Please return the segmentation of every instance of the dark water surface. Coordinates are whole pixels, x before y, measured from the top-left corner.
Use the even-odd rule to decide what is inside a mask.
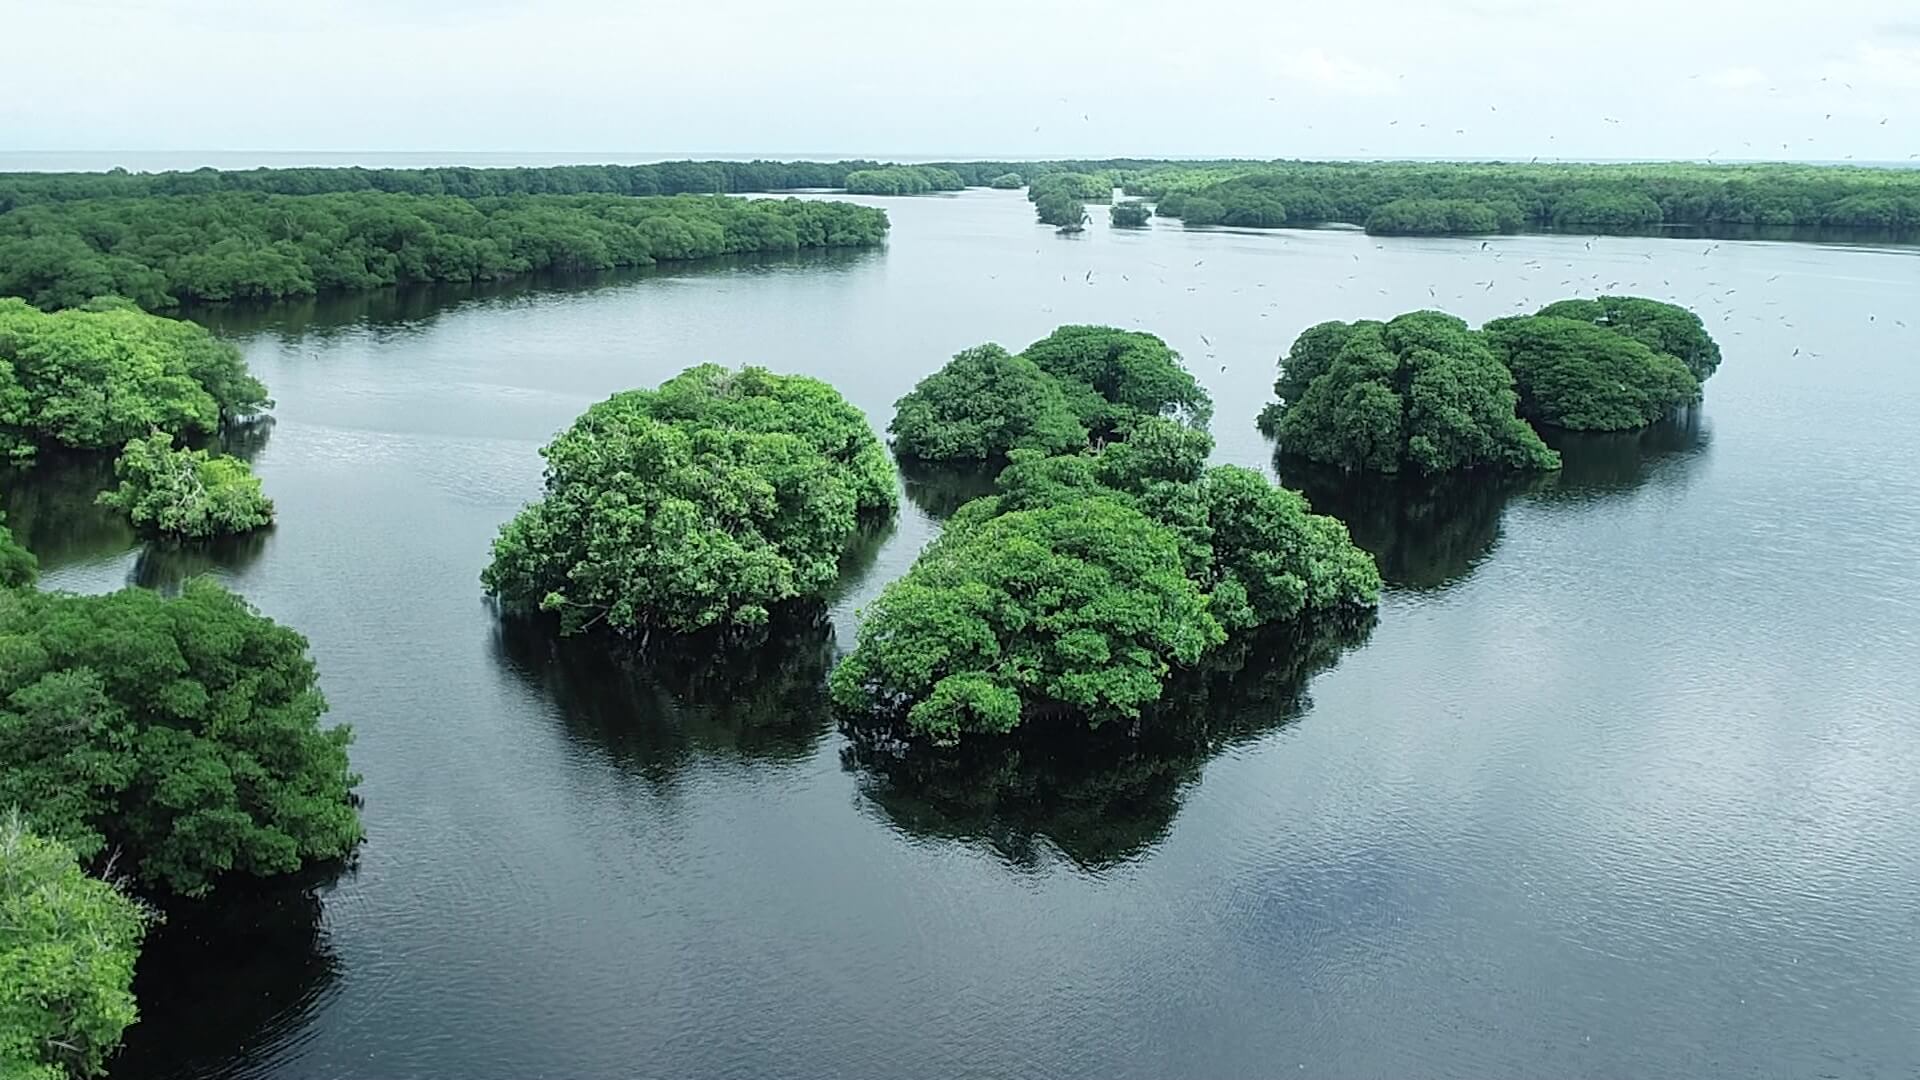
[[[281,522],[264,540],[220,550],[147,549],[88,504],[97,467],[60,462],[8,487],[5,508],[57,587],[97,590],[211,571],[311,638],[335,718],[354,725],[369,843],[344,875],[175,917],[143,962],[143,1011],[116,1076],[536,1077],[1916,1076],[1920,1050],[1920,260],[1911,249],[1570,236],[1380,240],[1349,231],[1053,233],[1034,226],[1018,192],[881,201],[896,222],[888,252],[622,276],[586,284],[386,293],[205,316],[240,341],[279,402],[276,425],[248,440]],[[1275,356],[1309,323],[1438,305],[1477,321],[1609,285],[1701,308],[1727,353],[1698,414],[1640,436],[1564,439],[1565,472],[1528,481],[1358,485],[1278,462],[1378,555],[1392,584],[1375,623],[1304,641],[1260,640],[1178,691],[1178,720],[1133,743],[1103,738],[1077,756],[1032,743],[930,764],[848,741],[829,721],[819,687],[861,604],[903,571],[970,478],[913,473],[899,523],[856,549],[828,625],[785,633],[744,671],[686,656],[643,667],[494,620],[476,582],[494,530],[539,489],[538,447],[592,401],[703,361],[754,362],[831,379],[883,426],[895,398],[957,349],[991,339],[1016,348],[1066,321],[1140,325],[1173,341],[1215,395],[1221,459],[1274,466],[1252,418],[1269,396]]]

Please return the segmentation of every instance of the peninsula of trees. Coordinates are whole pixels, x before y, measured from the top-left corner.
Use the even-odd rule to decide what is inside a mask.
[[[1912,170],[1796,165],[1706,165],[1679,163],[1619,165],[1573,164],[1279,162],[1151,166],[1120,171],[1119,179],[1129,194],[1157,199],[1157,212],[1196,225],[1211,224],[1263,228],[1340,222],[1361,225],[1375,234],[1478,234],[1532,227],[1576,228],[1598,232],[1634,232],[1662,225],[1718,226],[1733,225],[1824,226],[1901,230],[1920,229],[1920,174]]]
[[[688,370],[653,390],[628,390],[594,406],[541,452],[547,461],[545,495],[502,528],[482,583],[510,611],[543,611],[557,615],[564,633],[600,627],[635,636],[657,629],[684,635],[710,629],[725,633],[763,627],[779,607],[821,599],[837,578],[839,560],[862,517],[891,514],[897,506],[896,470],[862,414],[823,381],[750,367],[738,371],[708,364]]]
[[[29,206],[0,215],[0,294],[20,296],[45,309],[72,307],[104,294],[121,295],[152,311],[190,300],[263,299],[418,282],[494,279],[538,271],[592,271],[730,254],[876,245],[886,238],[885,211],[843,203],[685,195],[666,198],[542,195],[479,198],[360,192],[313,196],[226,194],[88,200]]]
[[[1387,322],[1323,323],[1300,334],[1283,360],[1274,390],[1279,400],[1261,413],[1260,427],[1277,438],[1282,451],[1347,469],[1388,473],[1410,470],[1425,474],[1474,469],[1527,470],[1559,468],[1559,459],[1528,423],[1576,430],[1613,431],[1645,427],[1700,399],[1700,382],[1717,367],[1721,354],[1697,316],[1681,307],[1641,298],[1601,297],[1557,302],[1535,315],[1495,320],[1477,332],[1453,316],[1431,311],[1409,313]]]
[[[1167,417],[1203,427],[1211,412],[1211,399],[1166,343],[1152,334],[1099,326],[1068,325],[1029,345],[1018,357],[991,343],[963,352],[900,399],[890,429],[897,451],[905,457],[934,462],[1004,460],[1012,451],[1026,449],[1052,453],[1070,452],[1123,436],[1149,417]]]

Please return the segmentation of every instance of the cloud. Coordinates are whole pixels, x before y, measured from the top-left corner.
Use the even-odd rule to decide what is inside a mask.
[[[1735,66],[1721,69],[1707,75],[1705,81],[1711,85],[1724,89],[1735,90],[1750,89],[1765,84],[1767,80],[1766,72],[1751,66]]]
[[[1325,91],[1352,96],[1379,96],[1394,93],[1397,87],[1397,80],[1383,69],[1362,63],[1349,57],[1333,55],[1317,47],[1292,54],[1284,60],[1283,71],[1290,77]]]

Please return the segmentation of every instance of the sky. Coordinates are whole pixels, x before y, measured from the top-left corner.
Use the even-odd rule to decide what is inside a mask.
[[[0,0],[8,47],[0,67],[0,151],[497,151],[841,157],[1308,157],[1636,158],[1906,161],[1920,153],[1920,5],[1913,0],[1347,0],[1309,4],[1286,0],[985,0],[915,5],[867,0],[804,4],[756,0],[307,0]]]

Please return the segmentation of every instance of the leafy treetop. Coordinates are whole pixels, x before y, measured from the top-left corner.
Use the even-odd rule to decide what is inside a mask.
[[[1644,427],[1699,399],[1700,387],[1694,376],[1678,358],[1649,348],[1633,337],[1588,322],[1545,315],[1512,317],[1491,322],[1483,329],[1487,341],[1514,375],[1520,414],[1531,421],[1576,430],[1616,431]]]
[[[1326,323],[1304,332],[1284,362],[1275,389],[1281,400],[1262,414],[1261,425],[1278,436],[1282,450],[1346,468],[1389,473],[1408,468],[1427,474],[1463,469],[1554,469],[1559,458],[1517,414],[1513,378],[1477,333],[1456,317],[1424,310],[1400,316],[1389,322]]]
[[[319,726],[325,707],[304,637],[272,622],[211,581],[199,579],[172,600],[139,588],[94,597],[21,590],[0,592],[0,803],[22,807],[32,828],[91,859],[118,848],[136,879],[183,894],[203,894],[226,872],[273,876],[345,854],[362,835],[350,792],[356,781],[347,761],[348,728]]]

